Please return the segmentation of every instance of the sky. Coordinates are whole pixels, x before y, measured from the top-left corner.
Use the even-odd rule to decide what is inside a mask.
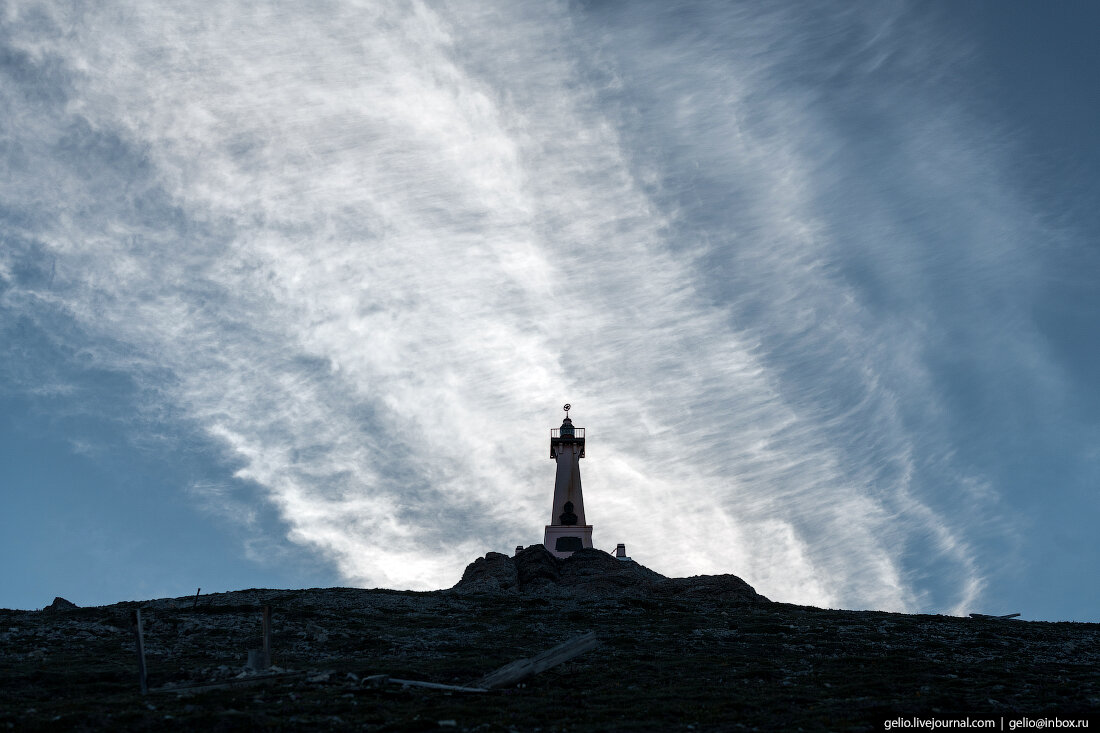
[[[546,440],[568,401],[589,442],[581,468],[593,541],[669,576],[734,573],[774,600],[825,607],[951,614],[1020,612],[1025,619],[1100,621],[1100,549],[1095,530],[1100,508],[1100,50],[1093,36],[1100,14],[1093,3],[457,2],[200,2],[170,4],[0,1],[0,607],[41,609],[59,595],[81,605],[259,587],[449,588],[476,557],[541,542],[555,480]]]

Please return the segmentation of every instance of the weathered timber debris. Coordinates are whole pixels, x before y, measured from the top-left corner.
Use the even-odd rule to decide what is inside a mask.
[[[569,640],[535,656],[514,661],[488,674],[472,685],[450,685],[430,682],[399,679],[383,674],[369,676],[363,680],[363,686],[375,688],[388,684],[461,692],[482,692],[512,686],[532,676],[548,670],[598,646],[600,642],[593,631]]]
[[[146,660],[145,656],[143,622],[140,608],[134,608],[132,612],[131,620],[135,642],[135,646],[140,690],[143,695],[148,693]]]
[[[303,678],[309,673],[305,671],[285,671],[262,674],[250,675],[217,682],[207,682],[167,685],[149,690],[150,693],[174,693],[181,694],[205,692],[206,691],[266,684]]]
[[[262,635],[263,641],[262,646],[259,650],[253,649],[248,651],[248,659],[247,668],[255,672],[263,672],[267,670],[271,667],[271,606],[265,605],[262,611]]]
[[[370,686],[375,687],[385,683],[400,685],[404,687],[416,687],[449,691],[481,693],[488,692],[485,688],[444,684],[421,681],[417,681],[392,678],[387,675],[373,675],[365,680]]]
[[[593,631],[569,640],[533,657],[517,660],[483,677],[478,683],[480,688],[494,689],[512,686],[526,679],[572,659],[577,656],[598,646],[600,642]]]

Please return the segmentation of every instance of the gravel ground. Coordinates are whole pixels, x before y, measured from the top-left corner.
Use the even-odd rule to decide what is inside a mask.
[[[189,597],[97,607],[0,612],[0,728],[23,730],[468,730],[472,731],[883,730],[886,718],[990,718],[1008,725],[1019,718],[1081,718],[1100,711],[1100,624],[994,620],[821,609],[769,602],[734,576],[667,580],[642,568],[623,569],[633,581],[611,576],[620,572],[602,557],[551,567],[532,554],[542,574],[505,588],[491,579],[509,575],[499,556],[481,562],[456,589],[423,593],[355,589],[253,590]],[[371,674],[465,686],[510,661],[532,655],[589,630],[598,633],[602,646],[509,689],[469,693],[369,683]],[[261,608],[273,609],[273,675],[261,680],[245,668],[247,652],[261,645]],[[142,609],[150,695],[139,694],[131,619],[132,609]],[[227,683],[220,689],[184,689],[184,685]]]

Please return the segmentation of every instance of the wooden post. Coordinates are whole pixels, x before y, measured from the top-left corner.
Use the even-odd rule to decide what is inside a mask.
[[[193,607],[193,611],[197,610],[197,605],[199,597],[201,591],[201,587],[198,587],[194,598]]]
[[[386,675],[376,675],[365,678],[364,684],[370,683],[370,686],[376,686],[374,682],[378,681],[378,686],[383,683],[398,684],[405,686],[409,686],[443,690],[452,691],[481,693],[489,691],[483,688],[451,685],[419,681],[414,681],[390,678]],[[382,678],[380,681],[376,678]]]
[[[269,667],[271,663],[271,606],[265,605],[263,609],[262,625],[263,639],[263,651],[266,662]]]
[[[266,671],[271,665],[271,611],[270,606],[264,606],[262,613],[262,638],[263,636],[262,648],[258,650],[249,650],[247,655],[248,661],[247,666],[255,672],[259,672]]]
[[[132,620],[134,629],[140,688],[143,695],[148,693],[146,668],[144,650],[143,630],[140,609],[136,607],[132,613]]]
[[[517,660],[483,677],[477,685],[482,688],[493,689],[513,685],[528,677],[542,672],[560,664],[598,646],[600,642],[593,631],[576,637],[531,658]]]

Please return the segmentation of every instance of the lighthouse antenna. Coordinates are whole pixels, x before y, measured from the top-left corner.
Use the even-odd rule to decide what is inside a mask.
[[[566,413],[566,417],[568,417],[568,413],[571,408],[571,404],[567,403],[566,403],[563,408]]]

